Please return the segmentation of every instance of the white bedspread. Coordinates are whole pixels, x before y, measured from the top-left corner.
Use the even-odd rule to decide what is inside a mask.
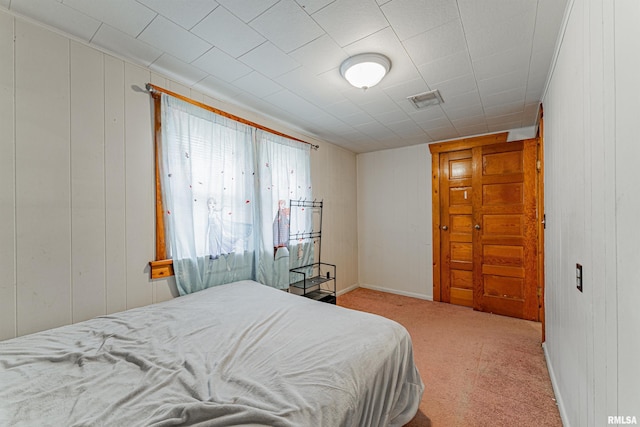
[[[131,310],[52,330],[0,342],[0,426],[166,426],[185,425],[212,426],[250,425],[287,426],[400,426],[411,420],[417,410],[424,387],[414,364],[410,337],[401,325],[381,317],[310,300],[266,287],[249,280],[209,289],[163,303]]]

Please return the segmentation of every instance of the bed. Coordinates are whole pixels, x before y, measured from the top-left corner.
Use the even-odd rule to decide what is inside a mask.
[[[164,302],[0,342],[0,425],[23,426],[166,426],[187,425],[210,426],[252,425],[285,426],[400,426],[411,420],[417,411],[424,387],[414,363],[410,336],[401,325],[382,317],[311,300],[267,287],[251,281],[242,281],[216,287]]]

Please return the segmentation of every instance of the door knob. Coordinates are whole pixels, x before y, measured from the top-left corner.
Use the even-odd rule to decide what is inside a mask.
[[[444,231],[447,231],[448,230],[448,226],[444,225],[440,228]]]
[[[477,230],[480,230],[481,228],[482,227],[478,224],[476,224],[474,228]]]

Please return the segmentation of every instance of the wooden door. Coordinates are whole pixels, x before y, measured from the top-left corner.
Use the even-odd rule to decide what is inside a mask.
[[[466,306],[473,307],[473,230],[472,223],[473,219],[472,194],[472,149],[447,153],[443,153],[440,157],[440,168],[442,175],[441,198],[442,196],[441,235],[443,267],[442,282],[443,301]]]
[[[537,294],[537,234],[536,211],[536,163],[537,141],[532,139],[523,141],[477,147],[473,149],[474,175],[473,179],[474,231],[473,241],[474,275],[474,309],[531,320],[539,320]]]
[[[434,300],[474,307],[478,310],[532,320],[539,320],[537,282],[536,159],[537,139],[507,143],[502,141],[481,139],[438,144],[430,147],[433,154],[434,250]]]

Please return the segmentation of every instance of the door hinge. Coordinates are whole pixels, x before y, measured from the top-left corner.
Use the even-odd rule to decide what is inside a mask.
[[[544,214],[543,217],[542,222],[541,220],[543,227],[543,229],[546,229],[546,214]]]
[[[536,162],[536,168],[538,172],[541,171],[541,162],[542,161],[538,160]]]

